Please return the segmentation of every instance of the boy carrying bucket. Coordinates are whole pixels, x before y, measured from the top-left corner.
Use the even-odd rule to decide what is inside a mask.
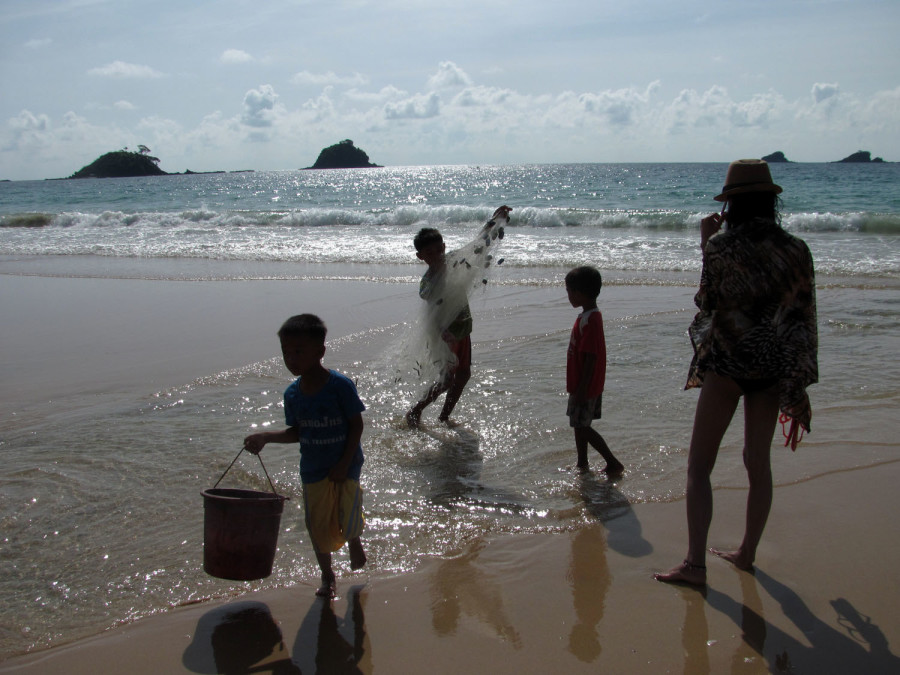
[[[322,583],[316,593],[320,597],[333,598],[336,591],[336,579],[332,566],[332,553],[348,542],[351,570],[365,566],[366,558],[360,539],[364,524],[359,478],[364,459],[360,442],[363,429],[362,412],[365,408],[352,381],[336,371],[326,369],[321,362],[325,352],[326,325],[316,316],[309,313],[290,317],[278,331],[284,362],[288,370],[298,378],[284,392],[284,406],[287,429],[251,434],[244,439],[244,449],[257,455],[268,442],[300,444],[300,474],[302,483],[306,524],[322,574]]]

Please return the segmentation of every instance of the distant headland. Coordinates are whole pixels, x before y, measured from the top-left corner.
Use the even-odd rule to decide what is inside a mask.
[[[356,147],[351,139],[345,139],[339,143],[325,148],[320,153],[314,165],[305,169],[363,168],[382,168],[378,165],[370,162],[369,157],[362,149]]]

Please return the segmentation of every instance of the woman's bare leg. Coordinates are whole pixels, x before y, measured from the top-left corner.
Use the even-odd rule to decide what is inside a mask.
[[[771,388],[764,391],[752,393],[745,396],[745,434],[744,463],[748,474],[749,484],[745,531],[742,543],[736,551],[723,551],[710,548],[711,552],[731,562],[740,569],[748,571],[752,569],[757,549],[769,515],[773,495],[771,465],[770,461],[771,447],[778,416],[778,406],[777,389]]]
[[[705,559],[707,538],[713,511],[713,500],[710,476],[714,467],[721,441],[735,412],[742,391],[733,380],[711,372],[706,374],[697,405],[689,453],[686,499],[689,544],[687,557],[683,563],[666,573],[658,573],[653,576],[658,580],[667,582],[676,581],[699,585],[704,585],[706,581]]]

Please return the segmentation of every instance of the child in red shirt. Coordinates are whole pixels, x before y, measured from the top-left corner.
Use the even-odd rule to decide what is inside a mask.
[[[607,462],[603,472],[610,476],[622,474],[624,467],[615,457],[600,434],[591,427],[592,420],[601,418],[602,394],[605,382],[606,366],[606,348],[602,317],[596,302],[602,286],[602,279],[598,270],[588,265],[572,269],[567,275],[565,281],[568,298],[573,307],[579,307],[583,310],[573,326],[567,356],[567,391],[569,395],[567,414],[574,431],[578,461],[577,466],[582,469],[588,469],[587,449],[589,445],[593,446]]]

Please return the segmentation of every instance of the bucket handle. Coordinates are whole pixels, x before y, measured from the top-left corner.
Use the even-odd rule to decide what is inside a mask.
[[[272,491],[275,496],[280,497],[275,489],[270,477],[259,454],[255,454],[259,460],[265,475]],[[231,468],[244,450],[242,447],[241,449],[217,481],[213,487],[215,489]]]

